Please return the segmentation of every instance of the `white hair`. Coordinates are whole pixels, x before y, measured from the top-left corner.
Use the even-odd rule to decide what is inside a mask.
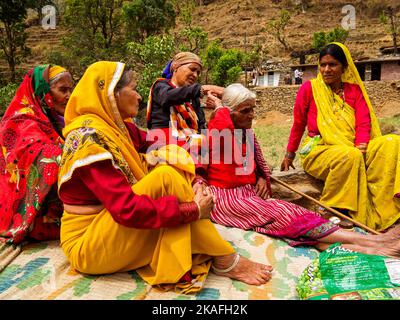
[[[244,102],[248,100],[253,100],[256,98],[256,94],[245,87],[242,84],[236,83],[230,85],[225,88],[222,97],[222,104],[227,107],[232,111],[234,111],[237,106]]]

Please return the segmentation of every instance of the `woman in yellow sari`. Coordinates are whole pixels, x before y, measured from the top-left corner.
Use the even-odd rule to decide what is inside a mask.
[[[285,157],[280,170],[288,170],[292,165],[293,160],[306,126],[309,131],[299,152],[304,170],[313,176],[326,182],[320,201],[326,205],[347,211],[354,219],[376,230],[381,231],[391,227],[400,217],[400,169],[398,165],[400,148],[400,137],[393,134],[382,136],[374,111],[362,81],[347,48],[342,43],[331,43],[320,52],[319,61],[320,72],[316,78],[303,84],[298,93],[294,109],[294,120]]]
[[[165,290],[174,290],[184,293],[193,293],[201,289],[211,266],[215,273],[256,285],[266,283],[271,277],[272,267],[253,262],[238,255],[227,241],[222,239],[208,218],[214,201],[208,191],[194,193],[191,184],[195,176],[195,166],[189,154],[176,145],[169,145],[145,155],[147,148],[145,134],[128,119],[136,115],[141,97],[137,92],[133,71],[125,68],[123,63],[101,61],[95,63],[88,68],[72,94],[65,113],[66,128],[62,131],[66,139],[62,157],[59,179],[59,193],[65,207],[61,223],[61,245],[72,266],[80,272],[91,274],[103,274],[135,270],[147,282]]]

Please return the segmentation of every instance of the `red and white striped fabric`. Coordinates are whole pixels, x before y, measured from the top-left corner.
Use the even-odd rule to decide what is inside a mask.
[[[268,191],[269,196],[272,196],[272,192],[271,188],[270,179],[271,171],[268,165],[265,160],[260,146],[257,139],[254,134],[254,155],[255,159],[257,176],[260,176],[265,178],[266,180]]]
[[[230,187],[233,176],[224,176],[219,172],[230,172],[219,165],[220,171],[207,169],[207,176],[203,177],[202,181],[210,184],[210,188],[216,200],[216,204],[210,218],[215,222],[227,226],[235,227],[247,230],[252,230],[272,236],[281,238],[293,246],[298,245],[312,245],[317,243],[316,239],[326,236],[340,228],[315,213],[304,208],[288,202],[271,198],[264,200],[256,194],[255,186],[251,184],[243,184],[236,187]],[[254,149],[247,155],[254,157],[256,176],[265,178],[271,196],[270,181],[270,170],[265,160],[260,146],[253,132],[250,140],[254,141]],[[221,130],[235,127],[229,113],[222,107],[208,124],[209,129],[216,129]],[[218,152],[222,154],[230,150],[223,150],[224,145],[220,143]],[[212,175],[218,175],[219,188],[212,184],[216,179]],[[228,163],[224,166],[235,166]],[[212,144],[212,148],[217,147]]]
[[[340,228],[331,222],[321,217],[315,213],[304,208],[286,201],[271,198],[264,200],[257,195],[253,186],[248,184],[244,186],[235,188],[227,189],[210,186],[211,191],[216,199],[216,204],[214,209],[211,214],[211,219],[218,224],[254,231],[281,238],[293,246],[300,245],[311,245],[316,244],[316,239],[326,236]]]

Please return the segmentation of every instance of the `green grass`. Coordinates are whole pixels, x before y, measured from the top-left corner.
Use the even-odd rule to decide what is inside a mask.
[[[265,158],[269,166],[275,170],[275,171],[280,170],[280,165],[283,159],[285,154],[291,127],[291,124],[287,124],[283,125],[272,125],[264,126],[260,127],[254,126],[254,130],[258,140],[260,144]],[[295,168],[300,167],[300,162],[298,157],[296,156],[294,163]]]
[[[280,165],[284,157],[286,151],[286,147],[291,128],[291,124],[280,124],[282,125],[254,126],[253,128],[260,144],[266,160],[270,167],[276,171],[280,171]],[[394,117],[378,119],[383,134],[387,134],[397,130],[400,132],[400,116],[394,116]],[[301,168],[300,160],[297,154],[293,164],[297,168]]]
[[[395,130],[399,130],[400,128],[400,116],[392,116],[394,117],[386,118],[382,118],[378,119],[381,129],[383,134],[390,133],[386,131]]]
[[[0,89],[0,117],[3,115],[6,109],[14,96],[18,86],[19,85],[11,83],[1,88]]]

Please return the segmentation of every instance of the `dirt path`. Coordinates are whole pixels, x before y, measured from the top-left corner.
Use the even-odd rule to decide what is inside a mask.
[[[292,115],[287,115],[282,113],[278,111],[268,111],[262,119],[258,119],[254,120],[253,125],[256,126],[279,125],[283,125],[292,124]]]

